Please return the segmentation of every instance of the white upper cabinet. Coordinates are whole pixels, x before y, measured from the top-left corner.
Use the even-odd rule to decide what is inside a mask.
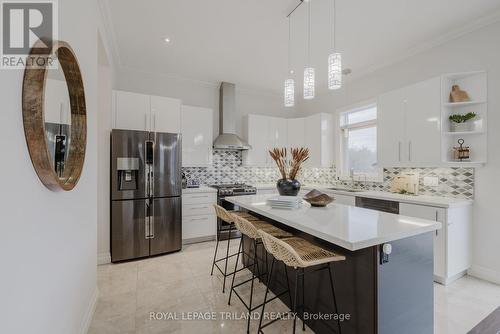
[[[147,95],[121,91],[113,91],[114,109],[113,107],[114,117],[114,124],[113,128],[120,129],[149,131],[151,128],[150,101],[150,97]]]
[[[176,133],[180,133],[180,109],[181,101],[173,98],[161,97],[122,91],[113,91],[113,116],[113,128],[120,129],[150,131]]]
[[[441,108],[440,99],[441,95],[440,86],[441,79],[439,77],[420,82],[408,88],[406,96],[407,101],[406,122],[407,126],[406,129],[408,144],[408,161],[411,163],[418,163],[422,165],[438,165],[441,159],[440,152],[440,143],[441,135],[440,118]]]
[[[289,119],[257,115],[249,115],[246,119],[245,138],[252,147],[249,151],[244,151],[243,156],[245,165],[250,166],[264,166],[275,165],[270,157],[268,151],[273,148],[307,147],[310,151],[310,158],[307,163],[307,166],[316,167],[330,167],[333,162],[334,149],[333,144],[333,120],[331,115],[323,113],[304,118]]]
[[[287,119],[287,140],[288,142],[287,147],[305,147],[305,118],[295,118],[293,119]]]
[[[152,131],[156,132],[171,133],[181,133],[181,101],[177,99],[165,97],[155,96],[150,96],[151,105]]]
[[[272,117],[268,117],[268,148],[271,149],[276,147],[281,148],[286,148],[288,144],[287,139],[287,120],[283,118]]]
[[[182,144],[182,165],[185,167],[200,167],[207,166],[212,164],[213,118],[213,113],[212,109],[183,105],[181,108],[181,122]]]
[[[440,147],[441,129],[440,121],[441,117],[440,88],[441,84],[439,76],[398,90],[384,94],[379,97],[377,106],[378,114],[378,158],[380,167],[409,166],[439,166],[441,159]]]
[[[331,167],[333,163],[334,149],[333,126],[333,120],[332,115],[324,113],[320,113],[305,118],[304,134],[305,134],[304,146],[310,149],[310,157],[305,166],[316,167]]]
[[[244,164],[250,166],[265,166],[270,164],[270,159],[268,156],[268,152],[271,135],[270,117],[259,115],[248,115],[246,118],[246,132],[244,137],[252,148],[243,152]]]
[[[388,167],[397,166],[401,164],[405,155],[404,149],[405,135],[405,89],[398,89],[379,96],[377,104],[377,140],[378,164],[382,167]]]

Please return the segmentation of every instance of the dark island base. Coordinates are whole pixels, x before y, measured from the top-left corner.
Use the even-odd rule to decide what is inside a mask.
[[[295,234],[336,251],[346,256],[346,261],[331,264],[339,310],[340,314],[349,314],[350,320],[341,323],[343,334],[368,334],[372,333],[395,334],[433,334],[433,243],[432,232],[392,242],[393,250],[388,263],[379,264],[379,245],[355,251],[349,251],[296,230],[291,230]],[[308,273],[306,268],[305,285],[305,304],[309,309],[309,313],[326,314],[335,313],[329,280],[328,271],[322,270]],[[273,281],[270,288],[273,293],[280,293],[286,285],[286,280],[283,263],[276,260],[273,272]],[[335,320],[324,321],[310,320],[305,323],[316,333],[336,333],[337,328]],[[265,268],[265,251],[263,245],[258,245],[259,268]],[[295,277],[293,268],[287,268],[293,297]],[[244,249],[253,255],[253,242],[245,236]],[[279,298],[290,307],[289,299],[286,294]],[[300,283],[298,290],[299,305],[303,303]],[[273,221],[273,224],[290,231],[289,227]],[[272,257],[269,255],[268,262],[270,268]],[[243,263],[248,264],[248,258],[243,258]],[[274,311],[268,307],[266,311]]]

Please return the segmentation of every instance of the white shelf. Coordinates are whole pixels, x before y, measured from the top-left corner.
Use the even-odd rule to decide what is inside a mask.
[[[453,102],[443,103],[443,106],[446,107],[458,107],[476,105],[480,104],[484,104],[487,102],[485,101],[468,101],[466,102]]]
[[[464,166],[468,167],[481,166],[486,164],[486,161],[446,161],[445,163],[449,165],[450,166]]]
[[[487,162],[487,135],[485,135],[487,130],[488,109],[487,86],[487,73],[484,71],[475,71],[471,72],[467,72],[446,74],[442,76],[442,81],[441,92],[442,96],[441,111],[441,122],[442,126],[441,139],[441,156],[443,164],[452,167],[479,167],[483,165]],[[454,132],[450,131],[450,124],[449,115],[457,113],[463,114],[467,112],[473,112],[478,115],[474,121],[470,131],[462,131]],[[462,162],[453,160],[453,147],[457,147],[457,138],[463,138],[465,141],[465,146],[469,146],[471,150],[470,156],[472,160]],[[471,100],[466,102],[449,102],[449,96],[453,85],[457,85],[463,90],[467,92]]]
[[[487,132],[485,131],[479,130],[481,131],[471,131],[453,132],[443,132],[443,134],[448,136],[467,135],[473,135],[484,134]]]

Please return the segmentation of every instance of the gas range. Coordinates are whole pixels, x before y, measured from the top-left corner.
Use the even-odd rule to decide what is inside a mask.
[[[217,196],[220,198],[228,196],[229,196],[251,195],[256,194],[257,190],[256,187],[240,183],[236,183],[238,184],[228,184],[212,185],[210,186],[216,189],[217,189]]]

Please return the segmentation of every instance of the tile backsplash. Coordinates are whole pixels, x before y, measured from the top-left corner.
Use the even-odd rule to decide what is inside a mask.
[[[396,176],[408,171],[419,173],[420,181],[420,194],[426,195],[473,199],[474,195],[474,168],[468,168],[453,167],[435,168],[384,168],[383,182],[361,182],[341,181],[337,180],[335,168],[320,168],[304,167],[298,178],[303,184],[311,185],[318,184],[324,185],[328,184],[340,186],[352,186],[368,190],[383,191],[389,191],[392,179]],[[272,184],[278,180],[279,174],[276,167],[252,167],[242,166],[242,151],[231,151],[215,150],[213,157],[213,164],[209,167],[184,167],[183,171],[188,179],[196,179],[202,184],[219,184],[240,182],[250,184]],[[439,181],[438,186],[425,186],[422,179],[428,176],[438,177]]]

